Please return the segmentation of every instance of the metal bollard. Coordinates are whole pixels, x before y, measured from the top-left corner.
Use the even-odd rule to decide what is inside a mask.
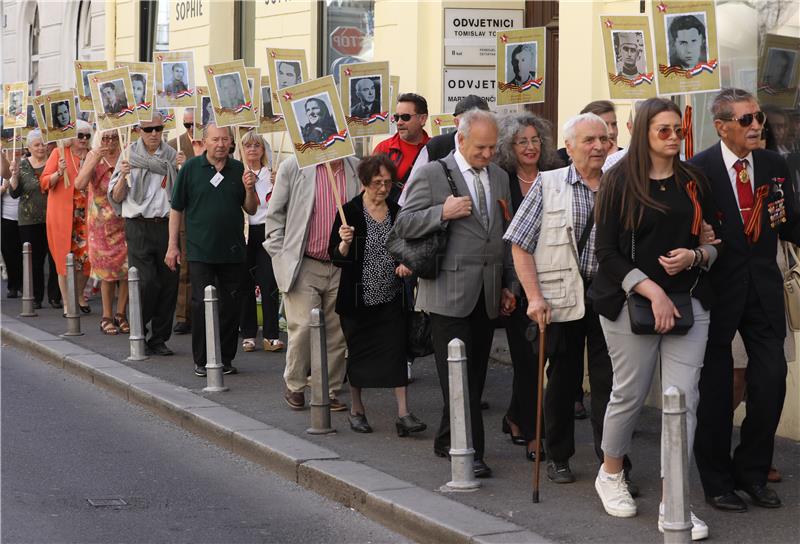
[[[80,314],[78,308],[77,280],[73,253],[68,253],[66,259],[66,271],[67,297],[64,302],[65,304],[67,324],[67,331],[61,336],[78,336],[82,335],[80,321]]]
[[[692,524],[690,518],[688,492],[688,456],[685,395],[676,387],[671,385],[663,395],[662,422],[662,461],[664,480],[664,544],[690,543]]]
[[[30,242],[24,242],[22,252],[23,276],[22,303],[22,310],[18,317],[32,317],[37,316],[34,306],[33,283],[32,249]]]
[[[228,387],[224,386],[223,371],[223,366],[221,363],[221,356],[219,334],[218,300],[216,287],[212,285],[207,285],[204,291],[205,319],[207,385],[203,390],[205,392],[218,392],[229,391]]]
[[[440,488],[441,491],[457,492],[474,491],[481,487],[481,483],[475,478],[473,470],[474,450],[472,446],[471,427],[471,422],[469,410],[469,398],[466,349],[464,342],[457,338],[450,341],[448,345],[448,351],[450,435],[451,445],[449,452],[451,461],[451,470],[452,480]]]
[[[311,399],[310,405],[311,421],[311,427],[305,431],[310,434],[326,434],[335,432],[331,425],[327,353],[326,331],[323,313],[319,308],[311,309],[310,323],[311,331]]]
[[[139,361],[147,359],[145,348],[145,337],[141,302],[140,281],[137,267],[130,267],[128,271],[129,301],[130,329],[129,337],[130,349],[130,355],[126,360],[133,361]]]

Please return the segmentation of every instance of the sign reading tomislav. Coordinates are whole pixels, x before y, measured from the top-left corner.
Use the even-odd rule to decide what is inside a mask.
[[[444,64],[455,66],[495,66],[495,48],[497,32],[522,28],[524,24],[524,11],[511,9],[444,9]]]

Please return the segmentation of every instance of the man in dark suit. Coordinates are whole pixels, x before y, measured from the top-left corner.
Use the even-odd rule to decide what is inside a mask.
[[[485,381],[493,331],[489,321],[499,314],[508,315],[514,310],[515,298],[507,286],[511,284],[513,272],[509,249],[502,238],[505,226],[504,207],[508,205],[510,194],[507,173],[491,161],[497,140],[497,125],[493,113],[476,110],[463,115],[457,137],[458,148],[440,163],[434,162],[423,167],[409,190],[405,204],[397,218],[395,228],[402,239],[421,238],[447,226],[448,242],[436,279],[420,279],[416,302],[417,309],[430,313],[436,364],[444,403],[441,421],[434,443],[434,454],[444,457],[448,455],[450,447],[448,357],[448,343],[456,337],[466,344],[469,404],[473,446],[475,450],[473,469],[476,477],[490,477],[491,471],[484,461],[484,433],[480,402]],[[460,196],[452,196],[447,175],[452,178]]]
[[[786,329],[781,277],[776,262],[778,238],[800,244],[800,226],[786,163],[778,153],[758,148],[765,117],[754,96],[740,89],[725,89],[713,100],[712,113],[721,142],[695,156],[690,162],[702,169],[711,181],[713,195],[721,217],[721,236],[727,244],[711,272],[717,299],[712,309],[709,335],[701,377],[697,428],[694,450],[707,502],[723,511],[744,512],[748,507],[735,490],[742,490],[759,506],[769,508],[782,506],[779,497],[766,483],[772,457],[775,433],[780,419],[786,388],[787,365],[783,349]],[[746,416],[741,426],[740,441],[731,458],[733,367],[731,343],[738,329],[748,354]]]

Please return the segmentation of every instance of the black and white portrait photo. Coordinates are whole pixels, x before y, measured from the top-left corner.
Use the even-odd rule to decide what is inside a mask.
[[[85,94],[84,96],[90,96],[90,86],[89,79],[91,75],[100,72],[100,70],[91,70],[87,69],[85,70],[81,70],[81,74],[83,85],[83,90]]]
[[[633,78],[646,72],[646,60],[644,38],[643,31],[627,30],[625,31],[612,31],[612,37],[615,56],[617,75]]]
[[[278,85],[277,86],[278,90],[297,84],[302,83],[302,75],[300,61],[289,61],[277,60],[275,65]]]
[[[145,94],[147,87],[147,73],[140,73],[136,72],[130,74],[132,85],[135,104],[139,105],[145,102]]]
[[[8,99],[9,103],[8,108],[8,112],[11,117],[15,117],[23,112],[24,105],[23,104],[23,92],[24,91],[20,90],[9,92]]]
[[[267,86],[262,86],[261,89],[262,106],[261,113],[261,117],[266,118],[270,118],[274,116],[272,104],[272,100],[271,87]]]
[[[162,64],[162,79],[164,86],[164,92],[170,95],[174,95],[180,92],[188,90],[187,82],[188,74],[188,63],[185,61],[180,61],[176,62],[166,62]]]
[[[538,46],[537,42],[526,42],[522,43],[509,44],[505,46],[506,60],[506,82],[510,84],[520,86],[531,80],[536,78],[538,51]]]
[[[26,107],[26,128],[34,129],[38,128],[38,124],[34,110],[34,106],[31,104]]]
[[[772,47],[768,49],[761,83],[767,85],[773,89],[786,89],[791,86],[797,66],[798,60],[798,52],[792,50]]]
[[[108,115],[120,113],[124,109],[128,108],[128,104],[125,92],[124,83],[122,79],[118,79],[99,84],[99,89],[101,96],[103,109],[104,113]]]
[[[232,110],[244,104],[244,90],[240,74],[237,72],[223,74],[214,76],[214,80],[219,101],[221,107]]]
[[[670,66],[676,66],[686,70],[692,69],[700,63],[707,62],[707,46],[708,42],[706,24],[706,14],[702,12],[666,15],[665,17],[667,48]]]
[[[52,124],[54,128],[63,128],[69,125],[71,116],[71,105],[69,100],[64,100],[55,102],[50,104]]]
[[[311,97],[297,100],[292,102],[292,106],[301,135],[304,143],[320,143],[326,140],[331,135],[339,132],[336,122],[332,112],[331,100],[327,91]]]
[[[369,118],[370,115],[380,113],[381,109],[381,85],[382,83],[380,75],[350,78],[350,100],[349,109],[351,117],[362,118]]]
[[[201,121],[202,126],[206,126],[210,123],[215,123],[215,116],[213,107],[211,99],[209,96],[203,96],[201,99],[202,110]]]

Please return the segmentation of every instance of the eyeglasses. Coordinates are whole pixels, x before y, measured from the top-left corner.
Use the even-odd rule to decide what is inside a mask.
[[[183,127],[184,126],[186,130],[190,130],[193,128],[194,124],[192,123],[183,123]]]
[[[530,139],[523,139],[513,142],[513,144],[522,147],[523,149],[528,147],[529,145],[532,147],[536,147],[541,145],[542,141],[540,137],[533,137]]]
[[[674,133],[677,138],[681,140],[685,139],[685,133],[683,127],[677,127],[661,126],[656,129],[657,134],[659,139],[663,140],[667,140]]]
[[[392,186],[393,182],[391,179],[387,179],[389,180],[374,180],[370,182],[370,186],[376,188],[376,189],[382,187],[380,186],[387,187],[387,188]]]
[[[723,121],[734,121],[738,122],[740,126],[746,128],[752,125],[754,119],[761,125],[765,124],[766,118],[766,114],[762,111],[757,111],[757,112],[745,114],[740,117],[718,118]]]
[[[92,139],[91,138],[91,134],[87,133],[77,133],[76,136],[77,139],[88,140]]]
[[[398,120],[402,120],[406,122],[410,121],[412,117],[413,117],[419,114],[399,114],[395,113],[393,116],[394,121],[397,122]]]
[[[110,136],[103,136],[101,139],[102,142],[118,141],[119,139],[118,135],[112,135]]]
[[[148,134],[154,132],[152,131],[160,132],[158,133],[163,132],[165,126],[161,125],[157,125],[159,126],[140,127],[143,132],[148,133]]]

